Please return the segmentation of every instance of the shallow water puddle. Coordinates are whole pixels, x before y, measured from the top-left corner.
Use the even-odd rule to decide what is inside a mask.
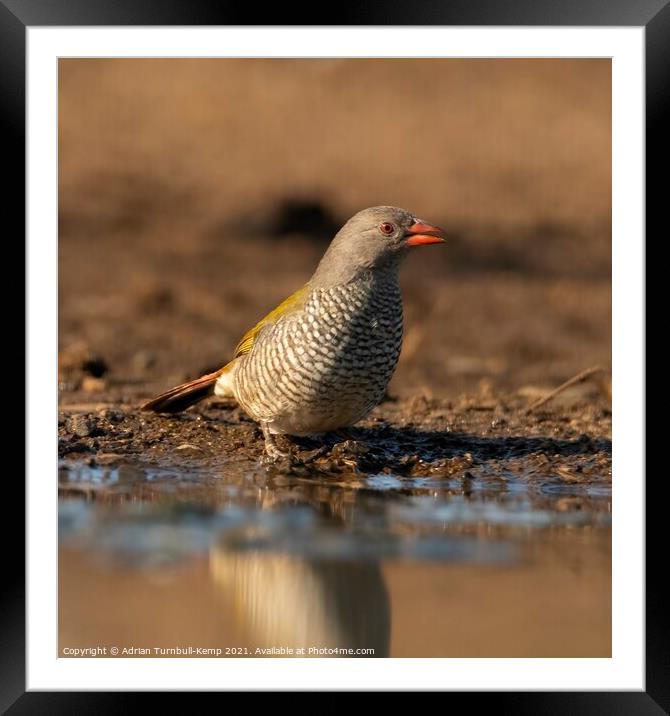
[[[105,468],[71,464],[60,472],[60,656],[77,655],[76,649],[93,644],[125,656],[608,656],[610,651],[610,551],[611,493],[604,485],[533,485],[522,479],[448,479],[378,475],[292,476],[255,471],[243,476],[219,471],[180,470],[125,464]]]

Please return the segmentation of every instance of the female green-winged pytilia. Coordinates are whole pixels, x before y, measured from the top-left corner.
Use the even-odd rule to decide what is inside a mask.
[[[232,360],[219,370],[166,391],[143,405],[142,409],[158,412],[178,412],[210,395],[234,397],[249,416],[261,424],[268,456],[277,458],[283,455],[276,444],[274,436],[280,434],[300,436],[324,433],[351,426],[366,416],[382,399],[400,355],[403,329],[402,299],[398,279],[399,262],[411,247],[444,242],[442,230],[414,217],[410,212],[395,207],[382,206],[365,209],[353,216],[335,236],[308,283],[287,299],[254,326],[239,342]]]

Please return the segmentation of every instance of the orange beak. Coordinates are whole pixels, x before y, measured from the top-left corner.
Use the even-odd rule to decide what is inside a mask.
[[[419,221],[417,221],[406,230],[408,237],[405,243],[409,246],[425,245],[429,244],[444,243],[445,241],[444,231],[438,227]]]

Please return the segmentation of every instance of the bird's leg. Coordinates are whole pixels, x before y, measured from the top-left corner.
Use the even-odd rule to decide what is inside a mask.
[[[265,443],[265,451],[267,456],[274,461],[278,460],[282,458],[290,457],[290,453],[284,452],[278,448],[275,435],[271,433],[267,423],[261,422],[260,424]]]

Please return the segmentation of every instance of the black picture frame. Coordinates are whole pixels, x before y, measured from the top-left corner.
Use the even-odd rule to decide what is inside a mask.
[[[0,0],[0,115],[2,119],[6,209],[14,221],[13,236],[25,236],[25,170],[26,28],[42,26],[130,25],[353,25],[636,26],[645,28],[646,52],[646,226],[657,224],[667,183],[653,178],[666,176],[668,151],[664,151],[670,93],[670,0],[517,0],[511,3],[504,0],[415,0],[408,2],[339,3],[317,9],[277,4],[262,11],[248,4],[209,0],[84,0]],[[646,692],[488,692],[443,694],[451,698],[465,696],[477,698],[477,706],[485,706],[484,700],[501,713],[531,714],[657,714],[670,712],[670,657],[668,619],[661,584],[665,569],[646,569]],[[4,589],[0,592],[3,648],[0,652],[0,710],[9,714],[114,713],[125,711],[144,694],[117,692],[25,692],[26,621],[25,616],[25,562],[21,559],[15,569],[5,572]],[[6,480],[4,497],[12,507],[25,500],[25,492],[18,480]],[[647,545],[662,543],[659,523],[647,511]],[[13,521],[6,549],[18,555],[17,536],[25,533],[17,523]],[[19,249],[12,265],[25,267],[24,253]],[[16,339],[17,352],[26,343]],[[20,514],[14,506],[4,513]],[[14,404],[15,415],[19,410],[20,400]],[[655,504],[659,502],[654,485]],[[262,16],[264,23],[253,22]]]

